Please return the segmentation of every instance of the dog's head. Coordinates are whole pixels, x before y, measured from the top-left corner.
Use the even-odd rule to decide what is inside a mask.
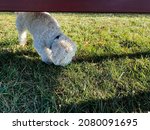
[[[57,65],[64,66],[69,64],[72,60],[72,59],[75,55],[76,50],[77,50],[76,44],[72,41],[66,36],[63,34],[58,35],[56,38],[55,38],[51,48],[52,52],[52,60],[55,65]]]

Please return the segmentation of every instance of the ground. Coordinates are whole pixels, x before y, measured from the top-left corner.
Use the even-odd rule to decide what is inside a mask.
[[[31,35],[28,36],[28,43],[26,47],[22,47],[18,46],[17,33],[15,26],[15,13],[1,13],[0,16],[0,93],[0,112],[145,112],[150,111],[150,15],[134,14],[91,14],[69,13],[51,13],[59,22],[64,33],[77,43],[78,49],[76,56],[76,60],[66,67],[62,67],[51,65],[47,65],[43,63],[33,47],[33,41]]]

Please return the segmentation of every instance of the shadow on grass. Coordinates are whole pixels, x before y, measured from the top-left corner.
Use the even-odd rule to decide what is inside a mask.
[[[19,51],[15,53],[7,51],[0,52],[0,112],[34,112],[38,113],[43,112],[145,112],[150,111],[150,92],[143,92],[131,95],[120,97],[117,96],[113,98],[107,99],[101,99],[93,100],[91,99],[84,102],[77,103],[65,104],[60,107],[58,102],[58,98],[55,94],[54,89],[60,85],[59,76],[60,78],[63,68],[52,65],[47,65],[38,59],[38,54],[30,51]],[[79,59],[75,62],[81,62],[85,61],[90,62],[98,62],[109,59],[115,59],[128,57],[133,58],[150,57],[150,52],[140,52],[138,53],[132,54],[112,55],[100,56],[88,57],[83,59]]]
[[[81,102],[77,104],[74,103],[68,104],[62,107],[61,111],[64,112],[76,112],[74,113],[81,112],[100,112],[104,113],[119,112],[146,112],[150,111],[150,91],[146,91],[148,92],[143,92],[132,95],[129,95],[121,97],[115,96],[117,97],[106,99],[88,100],[84,102]],[[115,60],[127,58],[127,57],[133,59],[150,57],[150,51],[146,51],[148,52],[139,52],[131,54],[119,54],[121,55],[114,54],[99,56],[94,56],[78,58],[75,62],[79,63],[84,61],[87,62],[92,63],[96,63],[104,61],[109,59],[110,60]]]
[[[5,50],[7,51],[2,51],[0,54],[0,112],[57,112],[57,101],[56,97],[54,93],[54,89],[59,85],[58,77],[61,75],[62,67],[58,67],[53,65],[47,65],[40,60],[38,54],[30,51],[20,51],[13,53],[13,51],[9,51]]]
[[[91,113],[95,112],[96,113],[107,113],[124,112],[146,112],[150,111],[150,92],[143,92],[134,95],[130,95],[123,97],[115,97],[110,99],[102,100],[89,100],[85,102],[81,102],[77,104],[74,104],[74,103],[63,106],[61,112],[69,112],[80,113],[84,112]]]
[[[130,54],[111,54],[99,56],[97,55],[84,57],[78,58],[73,62],[79,63],[85,61],[85,62],[89,62],[90,64],[90,62],[95,63],[100,62],[106,60],[110,59],[108,60],[114,60],[128,58],[134,59],[135,58],[140,58],[144,57],[142,58],[150,57],[150,51],[145,51],[147,52],[138,52]]]

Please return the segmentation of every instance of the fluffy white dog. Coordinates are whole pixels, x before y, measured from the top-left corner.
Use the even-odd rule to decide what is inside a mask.
[[[55,65],[59,65],[64,66],[70,63],[75,55],[76,49],[76,45],[74,42],[61,32],[60,27],[58,23],[49,13],[43,12],[20,12],[18,13],[17,14],[16,25],[18,32],[20,45],[24,46],[26,43],[27,39],[27,29],[33,36],[34,42],[34,46],[36,50],[41,57],[43,62],[48,63],[46,64],[54,63]]]

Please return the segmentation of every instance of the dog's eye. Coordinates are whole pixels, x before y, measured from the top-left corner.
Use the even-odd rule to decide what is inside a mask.
[[[60,35],[59,35],[55,37],[55,39],[59,39]]]

